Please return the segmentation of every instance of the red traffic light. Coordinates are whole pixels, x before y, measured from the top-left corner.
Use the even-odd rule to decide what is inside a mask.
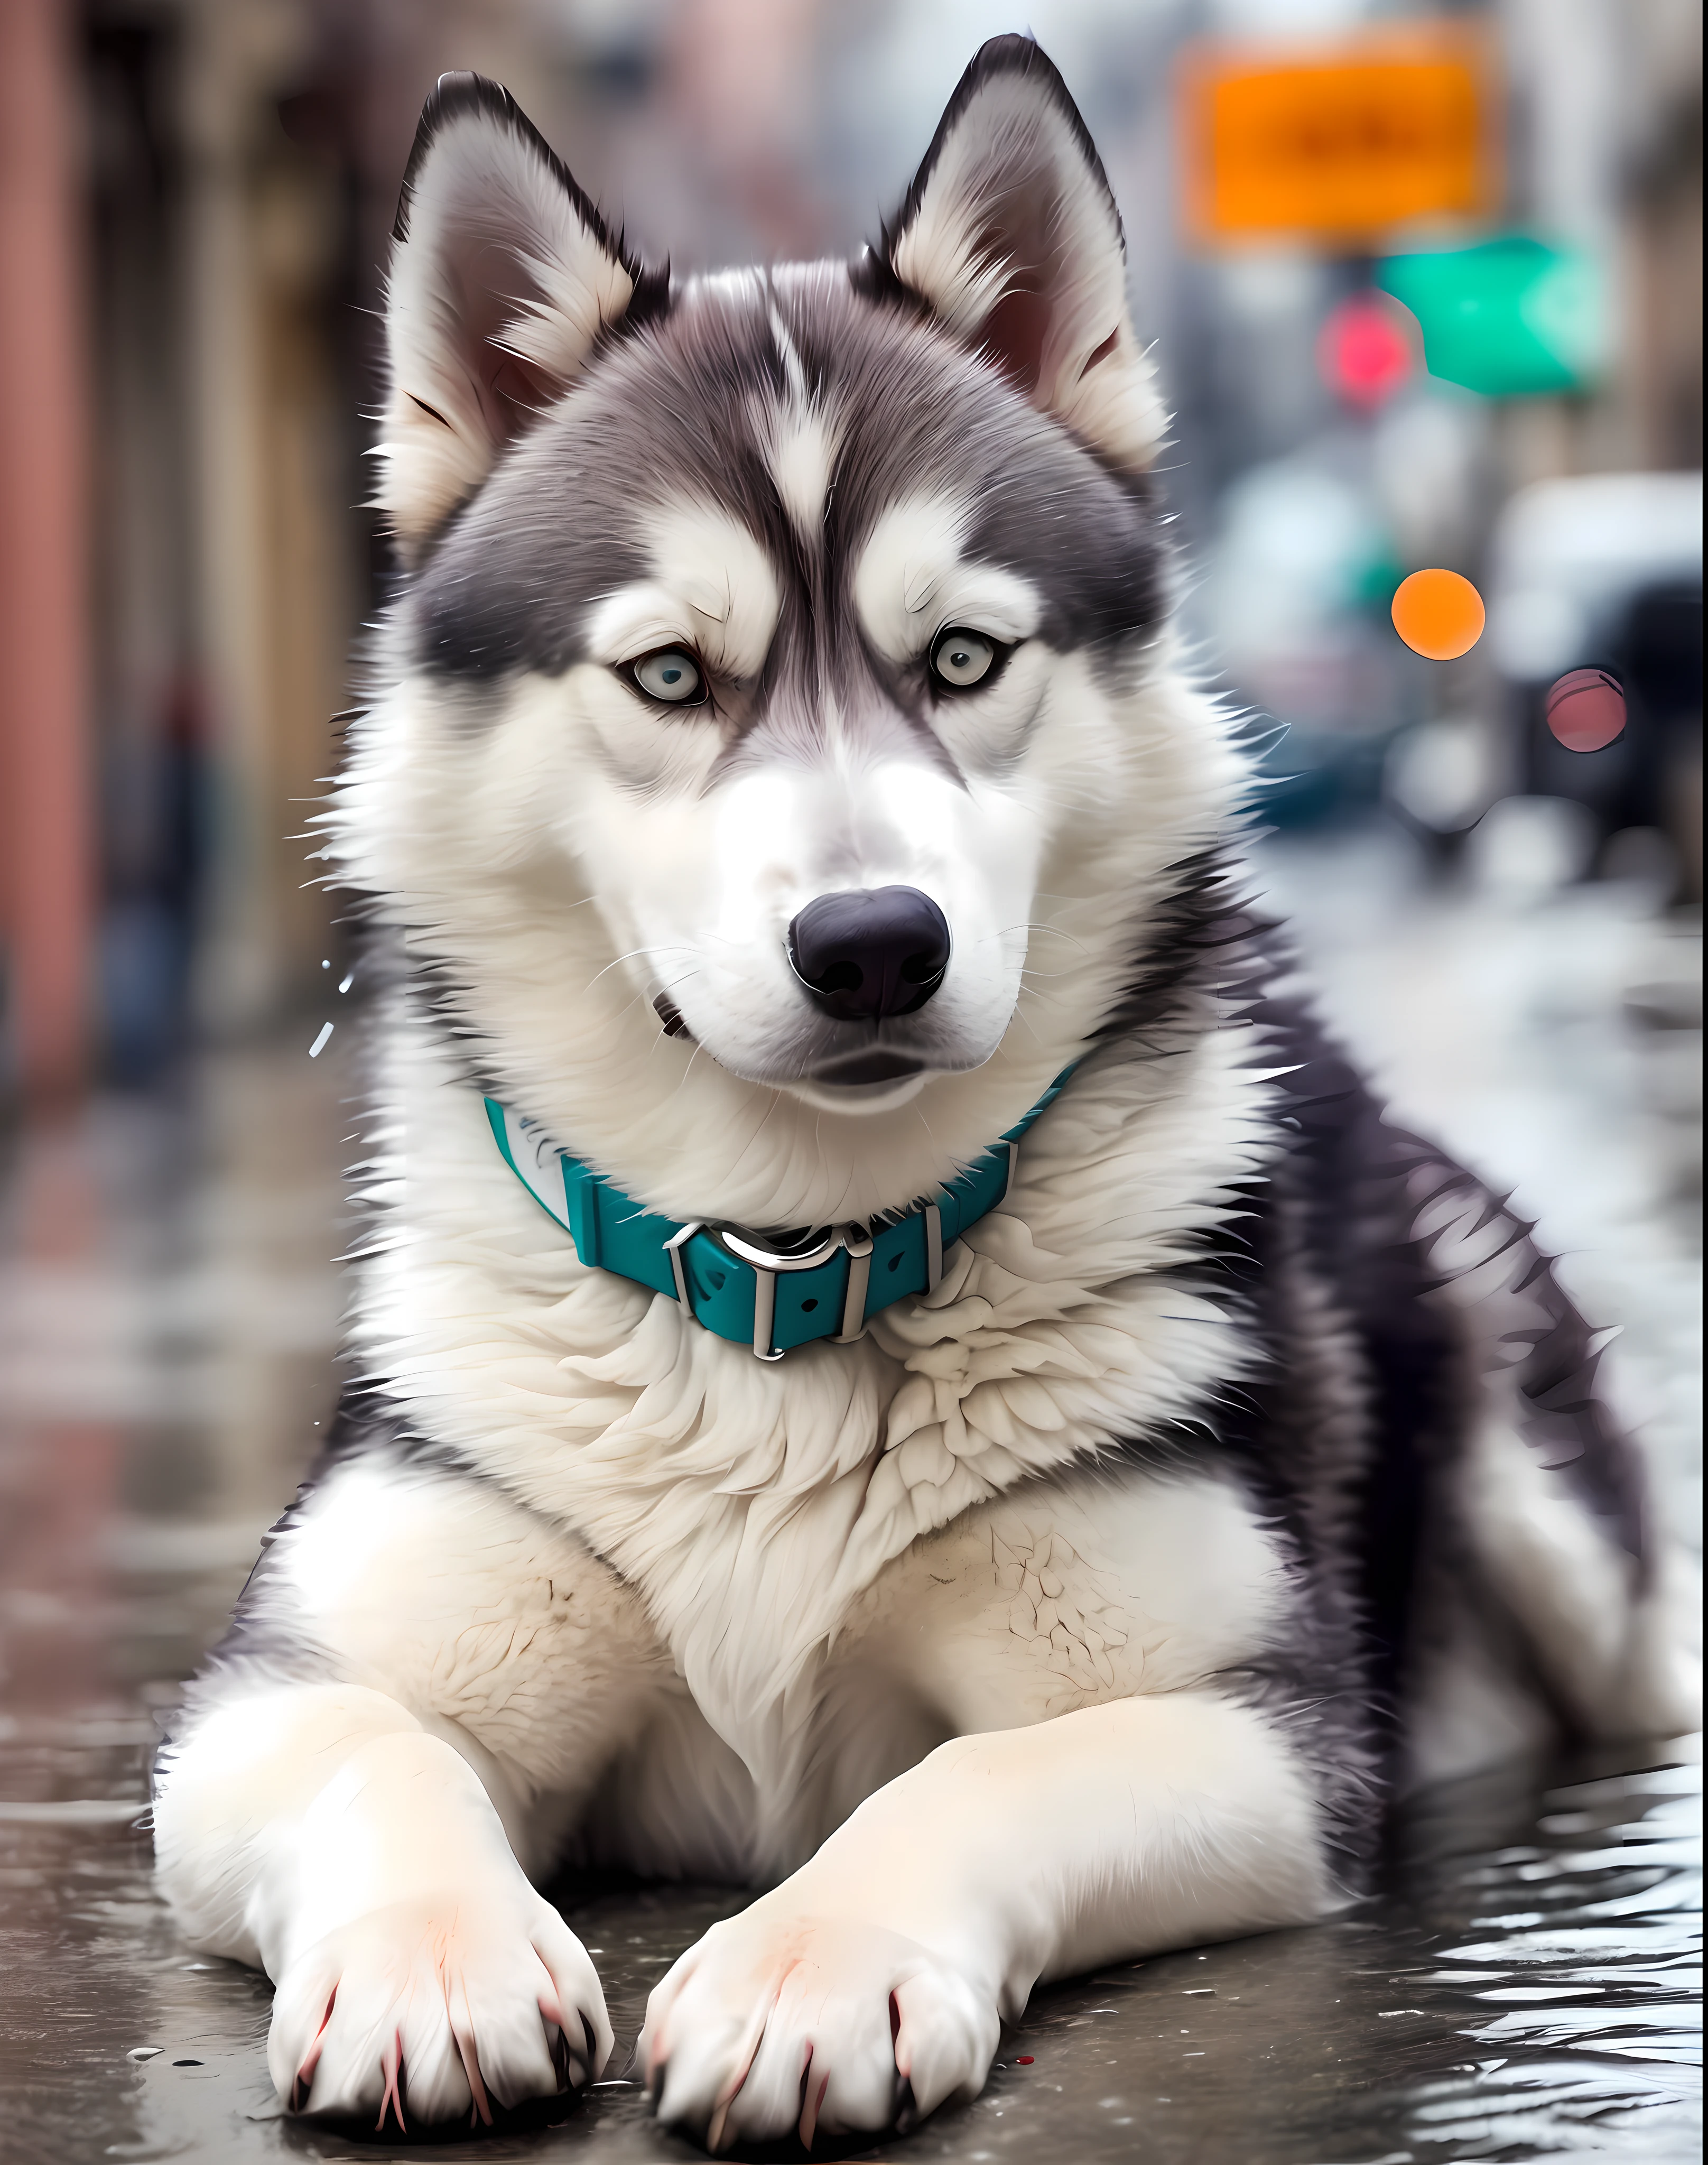
[[[1371,410],[1383,403],[1401,387],[1416,368],[1422,341],[1416,320],[1402,305],[1380,292],[1365,290],[1343,301],[1330,313],[1319,334],[1317,353],[1322,378],[1338,396],[1354,407]]]

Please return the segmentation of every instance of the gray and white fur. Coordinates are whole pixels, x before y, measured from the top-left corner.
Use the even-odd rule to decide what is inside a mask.
[[[686,1952],[652,1994],[640,2050],[660,2115],[709,2144],[888,2126],[974,2093],[1035,1983],[1157,1949],[1327,1916],[1354,1897],[1388,1798],[1554,1735],[1678,1731],[1696,1717],[1639,1461],[1598,1396],[1593,1344],[1523,1225],[1436,1149],[1394,1130],[1313,1020],[1279,936],[1243,898],[1241,731],[1182,666],[1152,462],[1165,421],[1127,313],[1119,218],[1083,123],[1038,47],[1009,37],[976,56],[894,222],[863,259],[673,281],[637,263],[502,91],[448,76],[424,113],[396,231],[379,492],[406,568],[324,824],[326,855],[365,912],[379,996],[346,1392],[334,1443],[272,1538],[158,1768],[160,1878],[190,1941],[272,1976],[271,2072],[293,2109],[428,2124],[587,2081],[612,2046],[594,1964],[536,1884],[566,1861],[735,1879],[768,1889]],[[497,1096],[652,1210],[749,1227],[812,1227],[908,1209],[975,1160],[1075,1061],[1071,1082],[1026,1139],[1011,1195],[949,1252],[936,1289],[879,1313],[863,1337],[761,1362],[636,1283],[584,1266],[494,1150],[481,1095]],[[941,989],[910,1013],[838,1017],[791,967],[788,927],[817,897],[901,886],[930,898],[952,940]],[[977,682],[943,675],[944,630],[970,637]],[[698,703],[654,695],[660,653]]]

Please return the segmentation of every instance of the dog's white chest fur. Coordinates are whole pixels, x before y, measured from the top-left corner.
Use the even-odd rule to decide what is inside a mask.
[[[1239,1039],[1211,1026],[1184,1034],[1169,1056],[1092,1064],[1026,1143],[1012,1201],[952,1251],[935,1294],[883,1312],[856,1346],[812,1346],[771,1365],[689,1323],[670,1302],[581,1262],[496,1154],[476,1096],[408,1022],[397,1024],[386,1076],[399,1117],[378,1172],[391,1231],[365,1265],[356,1334],[365,1364],[424,1432],[604,1558],[637,1592],[703,1715],[767,1792],[789,1785],[810,1723],[824,1654],[893,1558],[1017,1482],[1190,1415],[1245,1362],[1235,1323],[1173,1274],[1262,1159],[1264,1093]],[[988,1535],[1012,1657],[1017,1605],[1033,1599],[1037,1644],[1050,1650],[1034,1691],[1092,1690],[1139,1656],[1142,1632],[1100,1625],[1090,1581],[1078,1611],[1031,1588],[1062,1577],[1046,1534],[1029,1546],[1012,1530]]]
[[[713,1659],[702,1672],[724,1696],[721,1736],[648,1615],[643,1593],[589,1551],[495,1489],[381,1458],[339,1470],[316,1492],[278,1561],[301,1624],[339,1650],[350,1681],[422,1704],[413,1678],[432,1676],[432,1702],[524,1783],[512,1800],[512,1838],[544,1858],[556,1852],[565,1810],[580,1815],[579,1852],[664,1874],[774,1875],[810,1854],[860,1801],[949,1736],[1020,1728],[1140,1694],[1180,1691],[1260,1656],[1285,1624],[1289,1593],[1283,1559],[1246,1499],[1224,1478],[1090,1465],[1017,1486],[916,1540],[884,1565],[783,1683],[740,1673],[760,1696],[737,1703],[738,1673]],[[763,1548],[738,1553],[714,1612],[727,1618],[738,1594],[775,1613]],[[439,1559],[424,1587],[422,1558]]]

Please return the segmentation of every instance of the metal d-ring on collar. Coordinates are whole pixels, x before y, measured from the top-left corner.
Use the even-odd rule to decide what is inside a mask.
[[[691,1221],[665,1242],[679,1304],[691,1320],[700,1321],[689,1288],[683,1249],[695,1234],[704,1231],[755,1274],[753,1350],[759,1359],[780,1362],[787,1350],[773,1346],[778,1273],[818,1270],[840,1252],[846,1252],[849,1260],[838,1330],[831,1342],[853,1343],[865,1334],[865,1307],[874,1241],[866,1230],[854,1222],[835,1228],[806,1251],[786,1250],[767,1244],[761,1235],[726,1225]],[[933,1288],[942,1274],[939,1241],[936,1272],[928,1278]]]
[[[1022,1119],[961,1174],[912,1209],[873,1220],[775,1236],[714,1220],[675,1221],[649,1211],[495,1098],[484,1100],[491,1134],[512,1172],[572,1239],[581,1260],[670,1295],[697,1325],[728,1340],[750,1343],[756,1357],[774,1362],[796,1346],[823,1339],[846,1344],[860,1337],[870,1316],[900,1299],[933,1290],[941,1280],[945,1248],[1006,1200],[1017,1167],[1019,1140],[1064,1088],[1073,1068],[1064,1071]]]

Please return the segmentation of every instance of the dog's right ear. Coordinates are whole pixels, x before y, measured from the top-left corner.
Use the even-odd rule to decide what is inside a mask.
[[[444,75],[425,105],[403,181],[387,286],[386,332],[389,383],[378,447],[381,476],[375,502],[389,517],[406,562],[417,563],[447,516],[481,484],[508,440],[576,378],[602,331],[662,298],[666,277],[643,271],[502,87],[470,73]]]

